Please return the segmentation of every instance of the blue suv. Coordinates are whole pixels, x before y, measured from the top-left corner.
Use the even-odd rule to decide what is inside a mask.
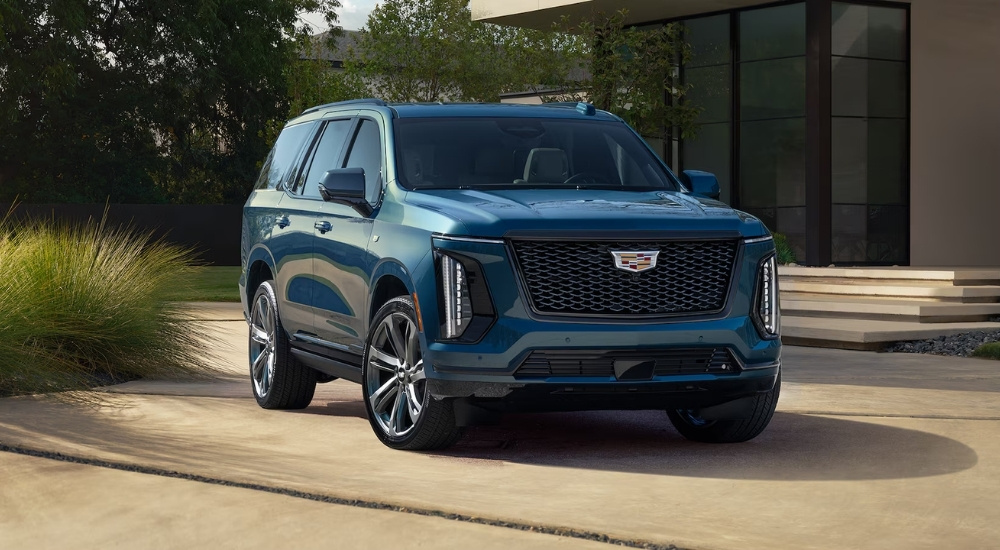
[[[359,383],[372,428],[383,443],[397,449],[443,449],[458,440],[462,427],[489,420],[506,411],[552,411],[606,409],[659,409],[685,438],[705,442],[737,442],[754,438],[773,416],[780,388],[779,306],[774,242],[760,220],[718,202],[719,186],[713,175],[689,170],[677,178],[636,133],[618,117],[585,104],[511,105],[453,104],[388,104],[371,98],[312,107],[285,125],[244,208],[240,289],[249,329],[249,359],[254,397],[267,409],[306,408],[317,384],[340,378]]]

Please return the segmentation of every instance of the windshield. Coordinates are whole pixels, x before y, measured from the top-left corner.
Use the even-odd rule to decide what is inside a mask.
[[[611,121],[522,118],[403,118],[394,121],[397,172],[401,185],[411,189],[431,189],[464,188],[479,189],[510,188],[592,188],[647,191],[651,189],[678,190],[674,180],[641,140],[623,123]]]

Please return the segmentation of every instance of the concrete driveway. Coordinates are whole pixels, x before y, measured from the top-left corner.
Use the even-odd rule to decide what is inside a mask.
[[[219,363],[233,373],[213,382],[135,382],[114,387],[111,398],[99,406],[35,397],[0,399],[0,510],[0,547],[200,547],[419,548],[598,548],[613,543],[643,548],[741,549],[756,548],[997,548],[1000,524],[1000,363],[966,359],[786,347],[783,391],[774,421],[763,435],[745,444],[717,446],[686,442],[672,429],[662,412],[605,412],[510,416],[497,426],[472,428],[454,449],[439,453],[403,453],[384,448],[370,432],[357,386],[339,381],[321,386],[310,408],[294,412],[263,411],[253,401],[244,369],[245,323],[222,321],[204,323],[219,340]]]

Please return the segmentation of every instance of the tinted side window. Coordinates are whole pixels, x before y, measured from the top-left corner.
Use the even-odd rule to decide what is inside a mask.
[[[273,148],[264,163],[256,184],[255,189],[275,189],[284,180],[297,157],[306,139],[315,127],[315,123],[305,123],[285,128],[280,134]]]
[[[351,127],[352,119],[345,119],[328,122],[317,145],[311,162],[308,169],[304,174],[299,183],[302,188],[300,192],[307,197],[320,198],[318,185],[326,171],[336,168],[336,164]]]
[[[363,119],[360,124],[344,166],[348,168],[359,167],[364,168],[366,181],[366,197],[369,203],[377,202],[380,192],[382,157],[381,140],[377,124],[373,120]]]

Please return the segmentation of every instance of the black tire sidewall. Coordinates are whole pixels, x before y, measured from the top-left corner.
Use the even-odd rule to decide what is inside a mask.
[[[383,443],[394,448],[404,448],[413,440],[417,438],[428,415],[421,414],[412,429],[405,435],[401,437],[392,437],[386,434],[376,419],[369,400],[367,381],[369,369],[369,351],[378,326],[385,318],[394,313],[402,313],[408,316],[415,326],[419,326],[417,322],[415,310],[412,300],[409,296],[401,296],[390,300],[378,310],[371,322],[365,344],[362,366],[362,396],[368,418],[374,432]],[[432,398],[429,391],[425,389],[421,404],[422,410],[426,412],[431,404]]]

